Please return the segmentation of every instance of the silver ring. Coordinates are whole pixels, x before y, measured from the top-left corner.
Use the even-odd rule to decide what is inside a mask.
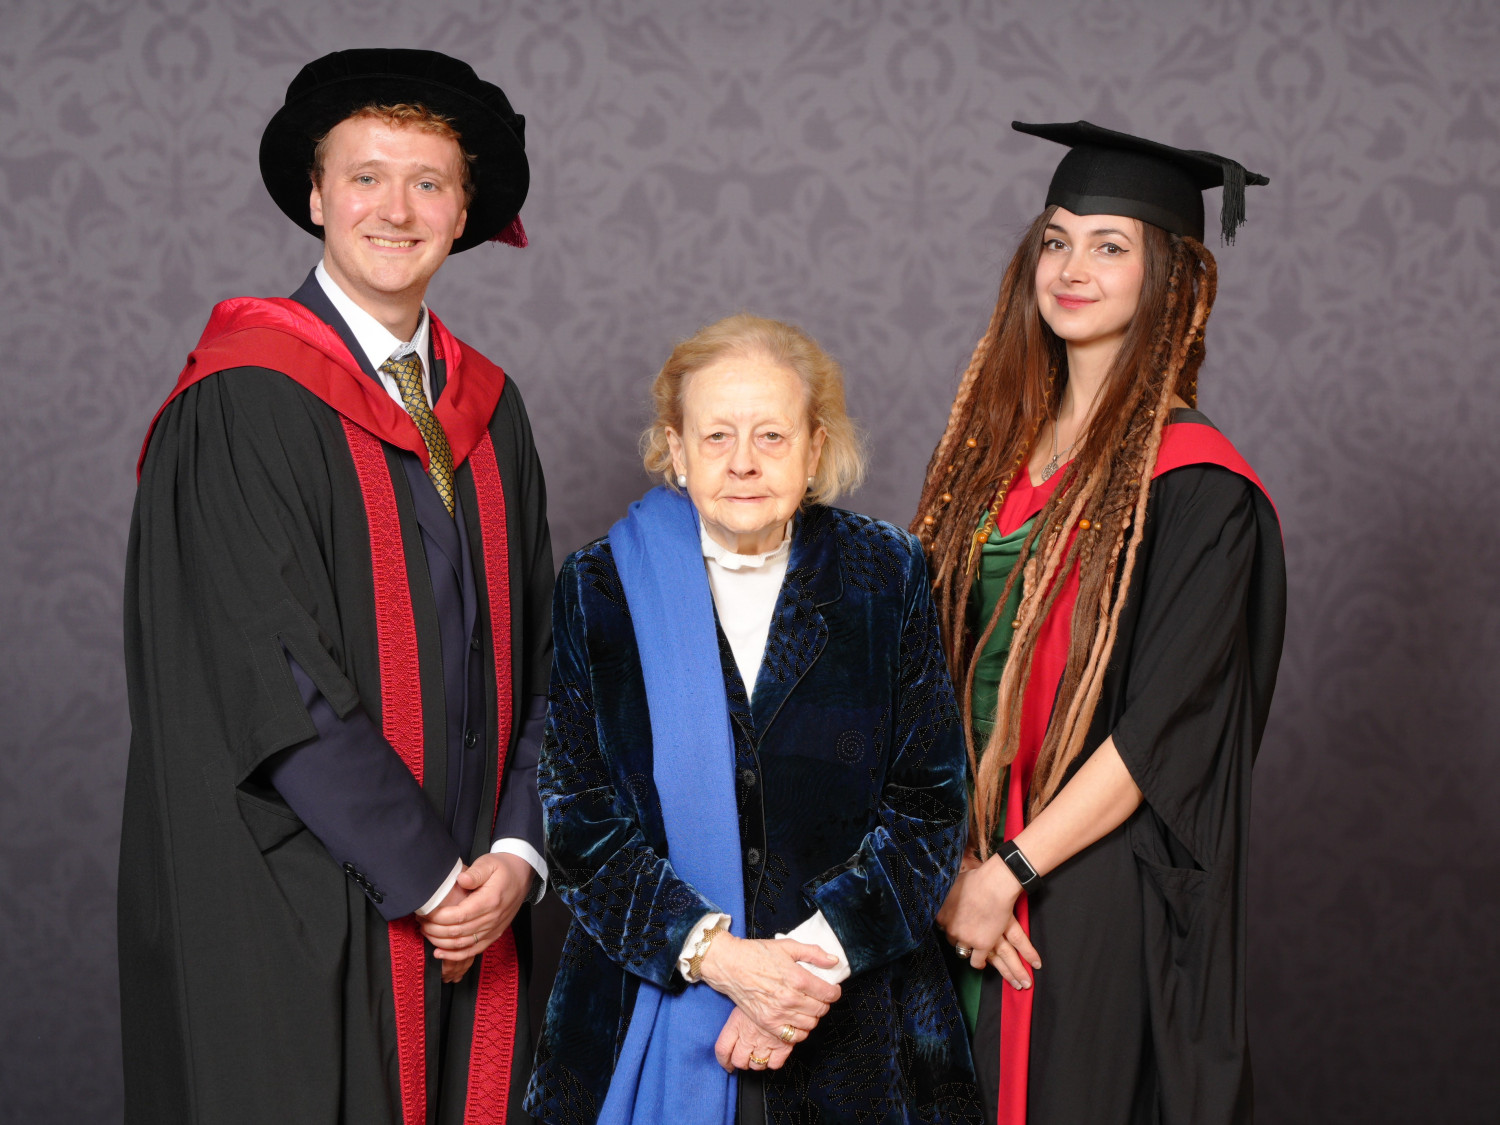
[[[955,947],[955,951],[960,958],[968,959],[973,957],[974,949],[958,943]]]

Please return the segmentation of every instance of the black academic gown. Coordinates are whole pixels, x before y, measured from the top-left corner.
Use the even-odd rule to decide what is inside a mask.
[[[1191,465],[1166,473],[1153,482],[1144,536],[1101,699],[1084,748],[1068,776],[1111,734],[1145,801],[1124,825],[1053,870],[1030,901],[1031,936],[1044,965],[1035,975],[1027,1107],[1028,1125],[1239,1125],[1252,1119],[1252,1092],[1245,1010],[1248,837],[1252,767],[1268,713],[1282,646],[1286,578],[1279,525],[1269,499],[1245,478],[1219,466]],[[994,1119],[999,997],[1006,987],[998,974],[987,971],[974,1047],[977,1071]],[[1177,421],[1202,421],[1197,414],[1180,410]]]
[[[401,1115],[386,921],[419,907],[459,858],[469,861],[500,835],[540,840],[534,790],[535,741],[524,734],[549,677],[552,566],[542,477],[519,392],[508,380],[489,426],[506,501],[511,633],[492,636],[475,487],[467,461],[455,475],[461,513],[446,530],[431,519],[430,485],[413,455],[385,447],[406,553],[422,686],[425,777],[420,789],[392,750],[370,754],[380,700],[369,524],[340,416],[302,386],[274,370],[242,368],[210,376],[173,399],[157,422],[143,467],[127,563],[126,650],[133,730],[122,839],[120,894],[121,989],[129,1121],[398,1122]],[[451,989],[440,988],[435,960],[427,972],[427,1103],[438,1122],[461,1121],[477,970]],[[511,647],[514,716],[499,808],[495,798],[497,722],[493,646]],[[511,1099],[518,1107],[531,1050],[524,999],[530,940],[524,909],[515,925],[521,972]],[[296,298],[354,342],[311,278]],[[445,368],[431,368],[439,395]]]

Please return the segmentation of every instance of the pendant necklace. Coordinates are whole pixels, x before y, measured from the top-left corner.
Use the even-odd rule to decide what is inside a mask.
[[[1053,428],[1051,448],[1051,457],[1041,471],[1041,478],[1044,483],[1058,470],[1059,454],[1057,447],[1057,423],[1053,419]],[[1077,442],[1077,437],[1063,452],[1070,454]]]

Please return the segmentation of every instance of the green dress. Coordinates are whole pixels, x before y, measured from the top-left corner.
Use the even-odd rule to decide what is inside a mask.
[[[983,650],[975,667],[971,697],[974,744],[982,750],[994,729],[999,687],[1012,641],[1013,626],[1022,596],[1022,582],[1016,581],[994,630]],[[981,556],[968,602],[967,621],[969,635],[977,638],[988,623],[1012,571],[1020,563],[1022,547],[1035,521],[1035,516],[1008,535],[1001,536],[994,532],[981,547]],[[966,1022],[972,1036],[978,1019],[982,974],[965,961],[956,959],[954,982]],[[998,844],[1004,837],[1004,807],[991,844]],[[1006,788],[1002,778],[1001,792]]]

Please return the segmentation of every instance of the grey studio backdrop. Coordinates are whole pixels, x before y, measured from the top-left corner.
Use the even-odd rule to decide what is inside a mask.
[[[962,365],[983,328],[1010,247],[1039,202],[1059,149],[1010,132],[1008,121],[1089,119],[1190,147],[1217,147],[1273,179],[1251,193],[1239,245],[1225,249],[1201,401],[1261,473],[1282,513],[1292,587],[1282,681],[1256,775],[1249,1002],[1263,1122],[1477,1122],[1497,1119],[1500,974],[1500,763],[1495,762],[1500,612],[1495,363],[1500,354],[1500,4],[1473,2],[1053,0],[1050,4],[581,0],[516,5],[492,0],[219,0],[7,1],[0,4],[0,362],[3,378],[0,515],[0,1119],[19,1122],[115,1122],[122,1107],[114,933],[115,866],[128,733],[121,654],[122,567],[139,439],[217,299],[289,293],[317,258],[319,246],[275,211],[256,173],[258,135],[300,64],[329,50],[356,45],[420,45],[459,54],[505,87],[526,117],[534,185],[524,212],[531,248],[482,247],[451,261],[429,295],[450,326],[502,364],[525,391],[547,475],[557,557],[602,533],[646,484],[635,454],[648,382],[675,338],[739,308],[800,322],[840,358],[873,454],[871,479],[850,505],[905,525]],[[555,902],[541,922],[544,947],[559,925]]]

